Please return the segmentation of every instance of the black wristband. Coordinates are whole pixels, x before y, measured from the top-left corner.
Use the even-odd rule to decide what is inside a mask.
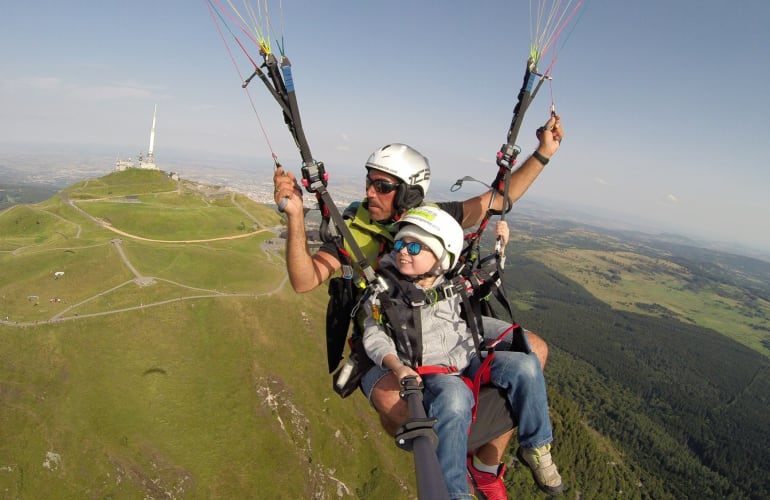
[[[550,159],[541,154],[537,151],[536,151],[532,153],[532,156],[544,166],[548,164],[549,160]]]

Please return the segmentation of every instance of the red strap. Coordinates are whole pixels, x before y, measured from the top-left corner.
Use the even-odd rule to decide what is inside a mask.
[[[472,422],[476,423],[477,411],[480,387],[491,382],[491,364],[494,357],[494,351],[489,351],[487,355],[483,361],[472,382],[472,386],[469,384],[474,395],[474,405],[472,413]]]
[[[456,366],[448,366],[429,365],[427,366],[420,366],[415,369],[419,375],[446,374],[453,374],[459,372]],[[472,412],[473,417],[473,421],[475,421],[476,413],[476,409],[478,401],[478,392],[474,387],[474,381],[468,377],[460,375],[461,378],[473,393],[474,397],[474,404]]]
[[[457,373],[458,371],[457,367],[451,366],[427,365],[429,366],[421,366],[417,367],[415,371],[420,375],[444,374],[448,374]]]
[[[476,421],[480,387],[491,382],[491,364],[494,357],[494,351],[489,351],[476,374],[473,380],[465,376],[460,376],[472,392],[474,397],[474,405],[472,409],[472,423]],[[415,371],[420,375],[447,374],[457,373],[458,369],[454,366],[449,366],[430,365],[417,367]],[[495,344],[501,340],[510,330],[510,328],[493,343]]]
[[[486,344],[487,348],[492,350],[501,342],[503,338],[516,329],[521,327],[519,325],[514,323],[493,341]]]

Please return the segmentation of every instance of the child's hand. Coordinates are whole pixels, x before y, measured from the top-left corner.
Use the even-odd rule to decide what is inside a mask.
[[[416,377],[416,382],[421,385],[422,380],[418,373],[411,368],[405,365],[401,364],[400,366],[393,370],[393,371],[400,383],[405,377],[412,376]]]

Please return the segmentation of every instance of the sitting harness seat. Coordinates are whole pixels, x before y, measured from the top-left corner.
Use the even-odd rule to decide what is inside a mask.
[[[487,344],[483,340],[483,323],[479,313],[481,306],[499,283],[495,265],[482,266],[472,272],[465,268],[439,286],[426,290],[419,288],[398,272],[391,264],[383,263],[378,270],[386,279],[391,286],[377,295],[379,309],[375,312],[393,340],[398,350],[409,357],[409,363],[420,375],[437,374],[456,374],[458,370],[453,366],[424,365],[422,358],[422,329],[420,311],[423,306],[450,299],[461,301],[462,316],[472,333],[476,350],[483,363],[474,380],[463,376],[464,381],[473,392],[475,402],[468,443],[469,452],[518,426],[503,390],[489,384],[489,372],[495,348],[501,339],[513,331],[514,338],[523,335],[523,330],[515,323],[496,340]],[[519,346],[521,342],[512,341],[512,346]],[[483,408],[482,412],[477,411],[479,407]]]

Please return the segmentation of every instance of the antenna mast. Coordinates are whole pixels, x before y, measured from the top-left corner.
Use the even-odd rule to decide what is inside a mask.
[[[150,138],[149,148],[147,158],[147,163],[154,164],[154,156],[153,154],[155,138],[156,119],[157,113],[157,104],[155,104],[154,109],[153,119],[151,131]]]

